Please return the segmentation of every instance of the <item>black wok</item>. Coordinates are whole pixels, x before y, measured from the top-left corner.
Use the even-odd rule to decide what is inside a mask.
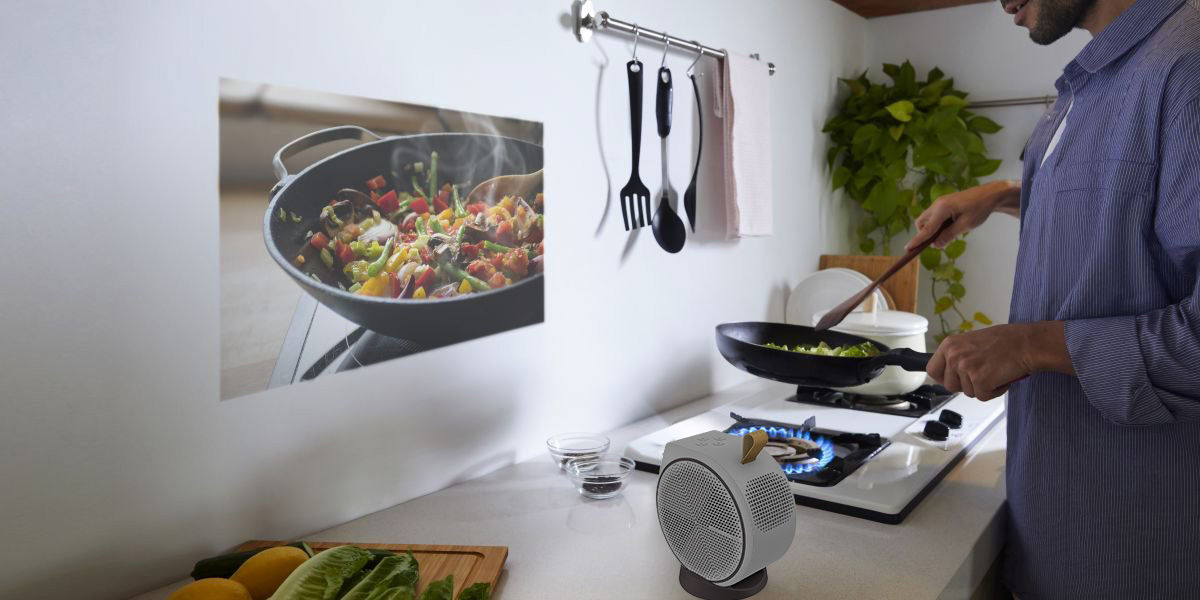
[[[892,349],[875,341],[853,335],[831,331],[816,332],[812,327],[776,323],[743,322],[717,325],[716,336],[718,348],[723,357],[733,365],[756,376],[788,383],[817,387],[850,387],[865,383],[880,375],[885,366],[898,366],[907,371],[924,371],[933,354],[917,352],[907,348]],[[883,352],[879,356],[862,358],[813,355],[768,348],[762,345],[768,342],[780,345],[815,345],[823,341],[831,346],[854,345],[869,341]]]
[[[459,133],[427,134],[381,138],[366,129],[354,126],[341,126],[314,132],[283,146],[274,157],[274,171],[279,180],[271,192],[271,200],[264,217],[264,237],[269,254],[307,293],[342,316],[366,328],[385,335],[423,343],[440,345],[479,337],[542,321],[544,308],[544,278],[540,273],[501,289],[446,298],[433,298],[417,300],[370,297],[352,294],[333,285],[317,281],[291,262],[304,247],[307,230],[320,231],[319,213],[340,188],[352,187],[362,190],[366,181],[382,173],[391,184],[399,180],[401,189],[408,189],[409,174],[399,170],[404,165],[423,160],[428,166],[432,150],[439,152],[438,181],[478,183],[495,175],[528,173],[543,168],[543,151],[540,145],[501,136]],[[289,174],[282,161],[299,152],[327,142],[349,139],[374,140],[328,156],[296,174]],[[304,218],[300,224],[278,218],[279,208]]]

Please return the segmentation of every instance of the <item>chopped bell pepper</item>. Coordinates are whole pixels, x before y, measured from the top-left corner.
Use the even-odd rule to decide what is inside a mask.
[[[420,287],[413,293],[412,298],[415,299],[424,299],[426,296],[425,287]]]
[[[461,283],[458,289],[458,294],[466,294],[472,291],[472,287],[468,280],[464,278]]]
[[[367,181],[366,184],[369,190],[373,191],[378,190],[382,188],[386,185],[386,179],[381,175],[379,175]]]
[[[386,213],[390,213],[399,209],[399,200],[396,192],[394,190],[389,191],[378,199],[377,203],[381,210]]]
[[[428,203],[424,197],[418,197],[412,201],[409,206],[412,210],[414,212],[418,214],[423,214],[429,212],[429,207]]]
[[[319,232],[310,237],[310,244],[315,248],[319,250],[324,249],[329,244],[329,240],[324,233]]]
[[[349,245],[339,240],[335,245],[335,253],[339,261],[343,264],[348,264],[357,260],[357,256],[353,251]]]
[[[390,295],[391,291],[391,286],[390,277],[386,274],[379,274],[371,277],[365,282],[357,293],[364,295],[381,297]]]

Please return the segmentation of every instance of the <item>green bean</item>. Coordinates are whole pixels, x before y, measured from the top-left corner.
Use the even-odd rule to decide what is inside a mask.
[[[431,154],[431,165],[429,173],[429,190],[431,195],[438,195],[437,178],[438,152],[434,151]],[[433,198],[429,196],[429,200],[432,204]]]
[[[452,196],[454,208],[454,214],[456,218],[462,218],[466,216],[466,211],[464,207],[456,185],[452,185]]]
[[[419,184],[415,175],[412,175],[412,183],[414,190],[418,197],[428,197],[422,190]]]
[[[505,253],[511,251],[513,248],[506,246],[500,244],[485,240],[483,244],[486,249],[496,252],[500,252]]]
[[[433,231],[437,233],[445,233],[444,229],[441,225],[439,219],[431,215],[429,223]]]
[[[373,277],[378,276],[384,269],[388,257],[390,257],[393,244],[394,238],[389,238],[385,246],[382,255],[368,266],[368,276]]]
[[[477,291],[486,291],[491,289],[489,285],[483,281],[463,271],[456,266],[448,262],[442,264],[442,268],[453,277],[459,280],[465,280]]]

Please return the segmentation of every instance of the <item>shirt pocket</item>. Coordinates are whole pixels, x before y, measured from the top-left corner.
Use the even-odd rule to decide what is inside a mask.
[[[1058,166],[1053,176],[1054,197],[1047,208],[1049,227],[1060,235],[1074,234],[1115,235],[1142,234],[1144,226],[1152,221],[1156,168],[1155,164],[1110,159],[1065,164]]]

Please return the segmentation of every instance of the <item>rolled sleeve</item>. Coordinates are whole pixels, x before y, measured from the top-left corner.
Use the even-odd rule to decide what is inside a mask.
[[[1139,315],[1066,321],[1065,336],[1072,363],[1089,402],[1111,422],[1124,425],[1152,425],[1183,421],[1200,421],[1200,301],[1200,192],[1200,99],[1194,99],[1169,119],[1161,140],[1154,232],[1166,262],[1162,265],[1190,282],[1190,294],[1176,303]]]
[[[1064,332],[1069,353],[1075,370],[1088,401],[1110,422],[1123,425],[1151,425],[1174,422],[1174,417],[1152,389],[1138,339],[1136,317],[1114,317],[1067,321],[1064,325]]]

